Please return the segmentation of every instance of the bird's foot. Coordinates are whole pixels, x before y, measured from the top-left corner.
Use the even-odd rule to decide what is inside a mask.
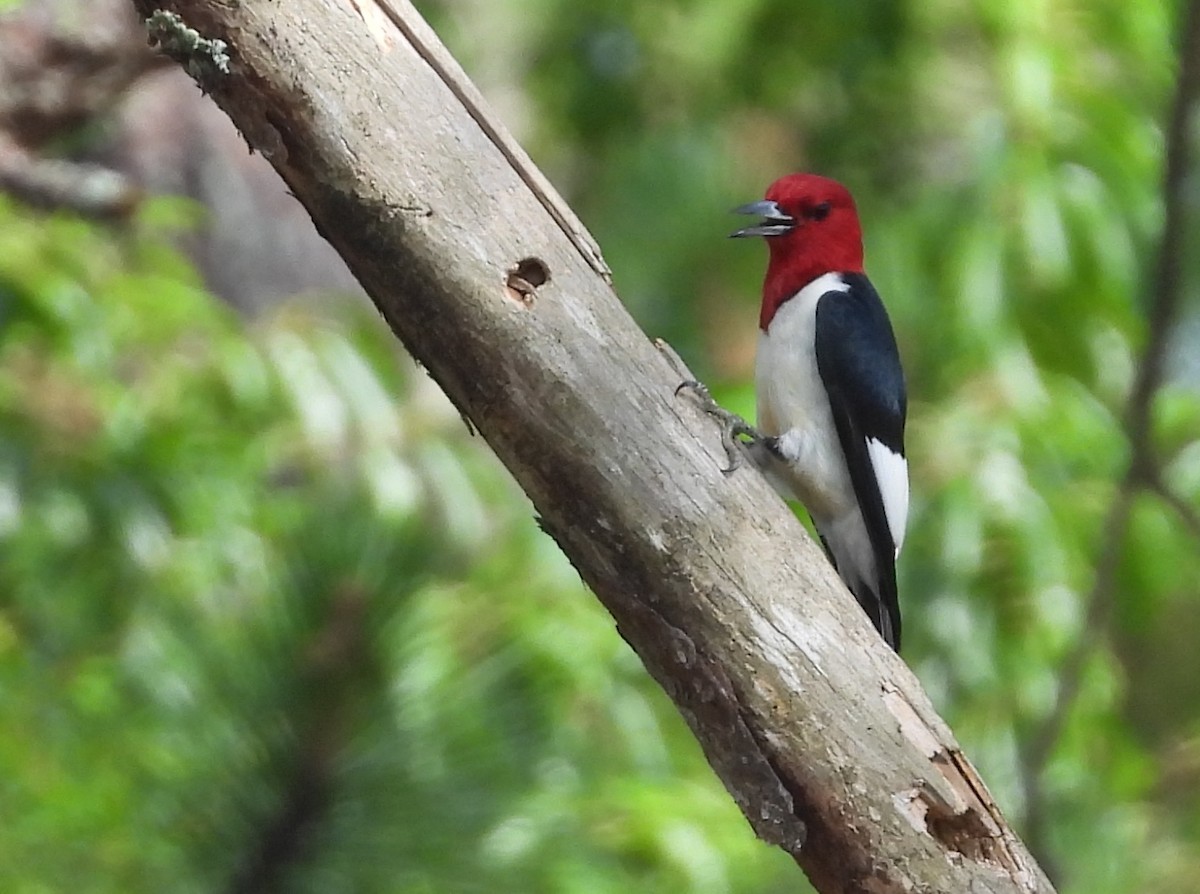
[[[722,443],[726,453],[729,465],[721,471],[728,476],[742,464],[743,454],[742,444],[755,444],[767,440],[764,436],[737,414],[731,412],[720,406],[703,383],[693,380],[688,380],[681,383],[675,390],[676,397],[685,390],[691,392],[698,400],[703,411],[717,420],[721,427]]]

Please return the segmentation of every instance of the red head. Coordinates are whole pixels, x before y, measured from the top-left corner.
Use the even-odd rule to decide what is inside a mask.
[[[733,236],[766,236],[770,257],[764,284],[759,327],[765,331],[780,306],[806,285],[823,274],[863,272],[863,254],[861,229],[853,199],[846,188],[834,180],[816,175],[802,173],[783,176],[768,188],[765,200],[740,207],[734,212],[758,215],[764,218],[762,223],[736,231]]]

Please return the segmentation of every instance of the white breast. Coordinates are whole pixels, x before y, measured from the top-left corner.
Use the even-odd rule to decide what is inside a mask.
[[[855,509],[856,502],[827,397],[817,366],[815,348],[815,318],[818,299],[830,291],[848,291],[848,286],[837,273],[828,273],[816,279],[779,307],[766,332],[760,333],[756,361],[757,425],[764,434],[777,436],[785,461],[783,468],[776,467],[770,477],[785,496],[802,501],[820,528],[823,520],[832,521]]]

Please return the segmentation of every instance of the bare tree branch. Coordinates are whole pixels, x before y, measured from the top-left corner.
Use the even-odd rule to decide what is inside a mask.
[[[129,178],[104,166],[37,157],[12,142],[0,131],[0,189],[30,205],[48,209],[67,208],[83,216],[104,219],[118,219],[126,217],[134,211],[142,198],[142,190]]]
[[[792,514],[756,473],[723,477],[717,428],[688,401],[673,397],[679,375],[632,321],[611,289],[603,262],[582,225],[490,113],[464,74],[406,0],[240,0],[134,0],[143,16],[166,10],[193,33],[174,52],[237,124],[250,145],[268,157],[360,280],[398,336],[484,436],[532,499],[545,530],[558,542],[695,732],[710,762],[760,837],[791,852],[822,892],[1050,892],[1049,882],[1006,823],[988,791],[906,666],[883,643]]]
[[[1054,706],[1022,749],[1022,771],[1027,800],[1027,836],[1045,864],[1045,797],[1041,779],[1079,693],[1088,658],[1107,632],[1115,604],[1117,574],[1122,547],[1126,539],[1136,495],[1146,489],[1162,498],[1194,533],[1200,534],[1200,520],[1194,510],[1169,490],[1163,481],[1160,462],[1152,438],[1152,413],[1155,396],[1162,384],[1169,337],[1178,320],[1184,292],[1185,237],[1188,221],[1186,187],[1192,164],[1192,125],[1200,93],[1200,0],[1191,0],[1183,14],[1178,82],[1166,133],[1166,150],[1162,190],[1164,216],[1157,262],[1148,299],[1146,340],[1125,413],[1124,426],[1130,446],[1130,460],[1105,520],[1098,548],[1093,585],[1089,592],[1083,632],[1063,664]]]
[[[1200,2],[1193,0],[1186,7],[1182,28],[1178,82],[1166,133],[1166,152],[1162,191],[1164,216],[1157,263],[1149,299],[1147,339],[1129,402],[1126,425],[1134,449],[1130,467],[1137,471],[1154,457],[1151,439],[1151,414],[1154,396],[1162,383],[1168,340],[1177,322],[1184,291],[1184,267],[1188,218],[1188,200],[1185,189],[1192,166],[1192,126],[1200,91]]]
[[[1184,525],[1195,540],[1200,541],[1200,514],[1195,507],[1174,491],[1164,478],[1162,469],[1157,466],[1151,471],[1151,479],[1145,483],[1145,487],[1159,497]]]

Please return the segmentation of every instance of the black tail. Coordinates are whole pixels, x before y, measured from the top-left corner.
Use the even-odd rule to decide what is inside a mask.
[[[821,541],[830,562],[838,572],[876,629],[891,648],[899,654],[901,646],[901,624],[894,562],[891,556],[875,551],[875,562],[879,579],[879,592],[867,585],[856,580],[852,581],[841,572],[825,538],[821,536]]]

